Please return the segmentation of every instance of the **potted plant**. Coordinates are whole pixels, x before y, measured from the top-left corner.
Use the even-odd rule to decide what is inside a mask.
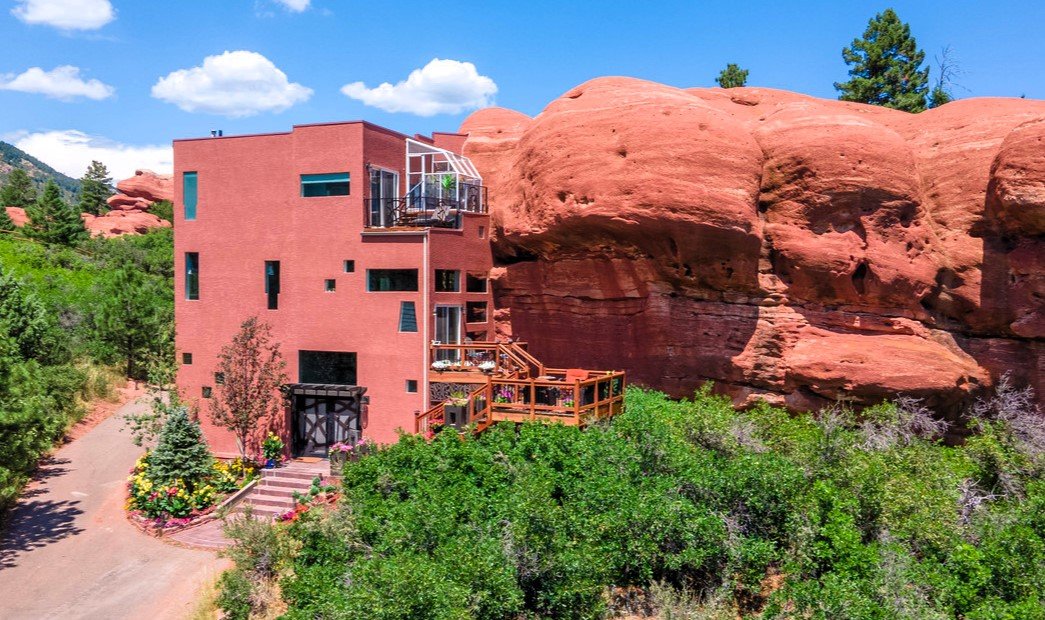
[[[442,372],[450,368],[452,364],[449,360],[437,360],[431,363],[431,368],[438,372]]]
[[[362,456],[370,452],[371,446],[362,438],[353,443],[336,442],[329,448],[328,452],[330,463],[331,476],[340,477],[346,461],[356,461]]]
[[[262,444],[262,453],[265,468],[272,468],[284,461],[284,443],[274,432],[269,432]]]
[[[444,402],[445,420],[445,424],[449,426],[460,428],[468,423],[468,404],[469,400],[466,392],[458,390],[451,393],[449,398]]]
[[[485,373],[490,373],[494,371],[496,367],[496,363],[493,361],[484,361],[479,364],[480,370]]]

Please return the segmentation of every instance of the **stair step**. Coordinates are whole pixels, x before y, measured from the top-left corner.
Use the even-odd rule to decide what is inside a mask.
[[[321,477],[318,472],[313,472],[294,470],[263,470],[262,479],[285,479],[302,480],[310,482],[317,476]]]
[[[281,497],[292,498],[294,491],[305,492],[309,489],[306,488],[300,489],[296,488],[276,486],[257,486],[253,491],[252,496]]]
[[[308,489],[311,484],[310,482],[306,483],[300,480],[288,479],[279,479],[269,478],[267,479],[262,479],[256,488],[268,488],[275,487],[299,489]]]
[[[249,497],[246,501],[251,505],[257,507],[264,507],[283,508],[288,510],[294,507],[295,503],[293,499],[289,497],[284,498],[268,497]]]

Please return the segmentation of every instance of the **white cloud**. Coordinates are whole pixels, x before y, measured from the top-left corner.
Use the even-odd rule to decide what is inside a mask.
[[[294,12],[303,12],[310,6],[311,0],[274,0],[279,4],[283,6],[287,9]]]
[[[74,178],[81,177],[92,160],[98,160],[105,164],[116,181],[133,176],[135,170],[142,168],[170,174],[173,169],[173,153],[170,145],[129,145],[75,130],[31,132],[21,132],[5,138],[12,144],[61,172]]]
[[[64,64],[48,72],[39,67],[32,67],[17,75],[11,74],[0,76],[0,90],[6,90],[39,94],[66,101],[79,97],[83,97],[95,100],[101,100],[112,96],[116,92],[114,88],[96,79],[84,81],[80,76],[80,68]]]
[[[287,75],[265,57],[257,52],[239,50],[206,57],[201,66],[175,71],[160,79],[152,88],[152,96],[176,105],[184,111],[209,113],[233,117],[251,116],[261,112],[280,112],[309,99],[313,91],[301,84],[289,82]]]
[[[17,6],[10,11],[15,17],[28,24],[40,24],[49,25],[64,30],[94,30],[100,28],[115,18],[115,12],[109,0],[17,0]]]
[[[497,87],[494,81],[487,76],[479,75],[474,64],[452,60],[444,60],[436,58],[420,69],[413,70],[405,80],[393,85],[386,82],[370,89],[362,82],[347,83],[341,90],[344,95],[388,112],[406,112],[422,116],[432,116],[438,114],[455,114],[466,110],[486,107],[492,104]]]

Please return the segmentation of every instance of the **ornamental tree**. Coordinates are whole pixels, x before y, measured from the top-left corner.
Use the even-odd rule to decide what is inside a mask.
[[[722,88],[728,88],[741,87],[746,85],[749,70],[741,69],[737,64],[729,63],[720,73],[718,77],[715,78],[715,82]]]
[[[198,423],[191,420],[185,407],[179,407],[170,413],[159,435],[156,447],[149,456],[149,463],[154,482],[169,483],[179,479],[183,481],[188,490],[192,489],[196,481],[203,479],[212,473],[213,459]]]
[[[282,410],[282,399],[278,389],[288,380],[284,371],[286,365],[280,352],[279,344],[272,342],[270,326],[254,317],[250,317],[242,323],[240,330],[229,344],[225,345],[221,350],[216,372],[224,375],[224,384],[215,388],[215,396],[211,402],[210,415],[215,424],[234,433],[242,457],[256,450],[256,436],[264,421],[272,422]]]
[[[833,84],[840,93],[839,99],[876,105],[912,112],[920,112],[926,109],[929,68],[920,68],[925,58],[925,52],[918,49],[916,41],[911,34],[909,25],[901,21],[892,9],[887,9],[871,19],[861,39],[854,39],[850,46],[842,50],[843,59],[849,66],[850,81]]]

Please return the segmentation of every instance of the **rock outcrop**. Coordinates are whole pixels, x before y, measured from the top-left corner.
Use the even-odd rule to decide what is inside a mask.
[[[481,109],[464,121],[465,151],[483,175],[490,193],[499,331],[529,342],[535,354],[556,366],[614,367],[629,370],[631,379],[683,397],[708,379],[742,403],[758,398],[807,409],[840,399],[869,404],[901,392],[922,397],[940,409],[954,409],[1005,372],[1045,393],[1045,101],[964,99],[918,115],[768,89],[680,89],[629,78],[600,78],[571,89],[534,118],[500,108]]]
[[[172,175],[159,174],[149,170],[136,170],[135,176],[118,182],[117,187],[118,192],[106,200],[111,211],[100,216],[84,214],[85,226],[92,235],[109,237],[127,234],[139,234],[156,227],[171,227],[170,223],[149,212],[150,207],[156,202],[163,200],[173,201],[173,184]]]

